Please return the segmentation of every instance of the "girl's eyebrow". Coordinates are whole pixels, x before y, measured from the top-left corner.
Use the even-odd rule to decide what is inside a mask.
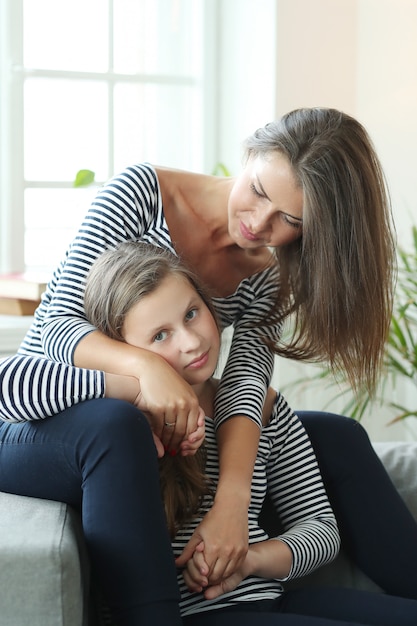
[[[152,337],[159,332],[163,331],[168,329],[172,323],[172,319],[167,319],[167,321],[151,329],[149,329],[149,333],[151,337]],[[184,310],[184,315],[192,308],[198,305],[200,297],[196,291],[190,298],[187,302],[187,304]]]

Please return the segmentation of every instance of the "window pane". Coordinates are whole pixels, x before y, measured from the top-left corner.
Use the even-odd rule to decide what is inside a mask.
[[[36,78],[25,81],[24,100],[25,132],[25,180],[73,180],[77,171],[84,168],[95,170],[99,181],[108,178],[107,164],[108,146],[107,88],[104,83],[61,79],[41,79]]]
[[[202,57],[203,47],[202,43],[203,23],[203,0],[124,0],[114,3],[114,67],[116,72],[186,75],[200,75],[202,70]]]
[[[116,171],[133,162],[148,161],[156,164],[198,171],[203,170],[203,148],[202,127],[203,106],[200,90],[192,87],[120,84],[116,86],[114,103],[115,113],[115,167]]]
[[[28,269],[35,271],[46,271],[51,272],[62,259],[67,248],[78,229],[97,191],[96,186],[76,189],[26,189],[25,194],[25,262]]]
[[[55,0],[24,0],[24,67],[61,70],[98,71],[106,71],[108,67],[108,4],[106,0],[71,0],[71,2],[63,2]]]

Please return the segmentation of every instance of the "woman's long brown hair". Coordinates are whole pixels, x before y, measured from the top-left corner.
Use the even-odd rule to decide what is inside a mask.
[[[255,132],[247,141],[246,158],[260,156],[268,160],[276,151],[287,157],[293,169],[296,180],[304,194],[302,235],[300,239],[275,251],[280,273],[280,286],[273,317],[275,321],[289,318],[293,323],[290,338],[272,346],[276,354],[300,360],[328,362],[335,373],[343,370],[355,390],[364,385],[371,394],[374,390],[381,367],[392,311],[396,264],[394,232],[389,197],[382,168],[368,133],[358,121],[346,114],[333,109],[314,108],[297,110]]]

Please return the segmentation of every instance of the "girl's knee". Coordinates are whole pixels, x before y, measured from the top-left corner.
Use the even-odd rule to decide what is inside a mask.
[[[358,421],[352,418],[332,413],[326,412],[300,411],[298,414],[307,432],[312,440],[326,441],[335,445],[341,444],[346,445],[364,443],[369,443],[369,438],[367,432]]]

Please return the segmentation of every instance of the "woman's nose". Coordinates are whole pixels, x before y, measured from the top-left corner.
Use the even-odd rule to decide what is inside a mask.
[[[251,229],[254,235],[266,231],[269,229],[269,225],[270,215],[265,211],[257,210],[252,216],[251,225]]]

